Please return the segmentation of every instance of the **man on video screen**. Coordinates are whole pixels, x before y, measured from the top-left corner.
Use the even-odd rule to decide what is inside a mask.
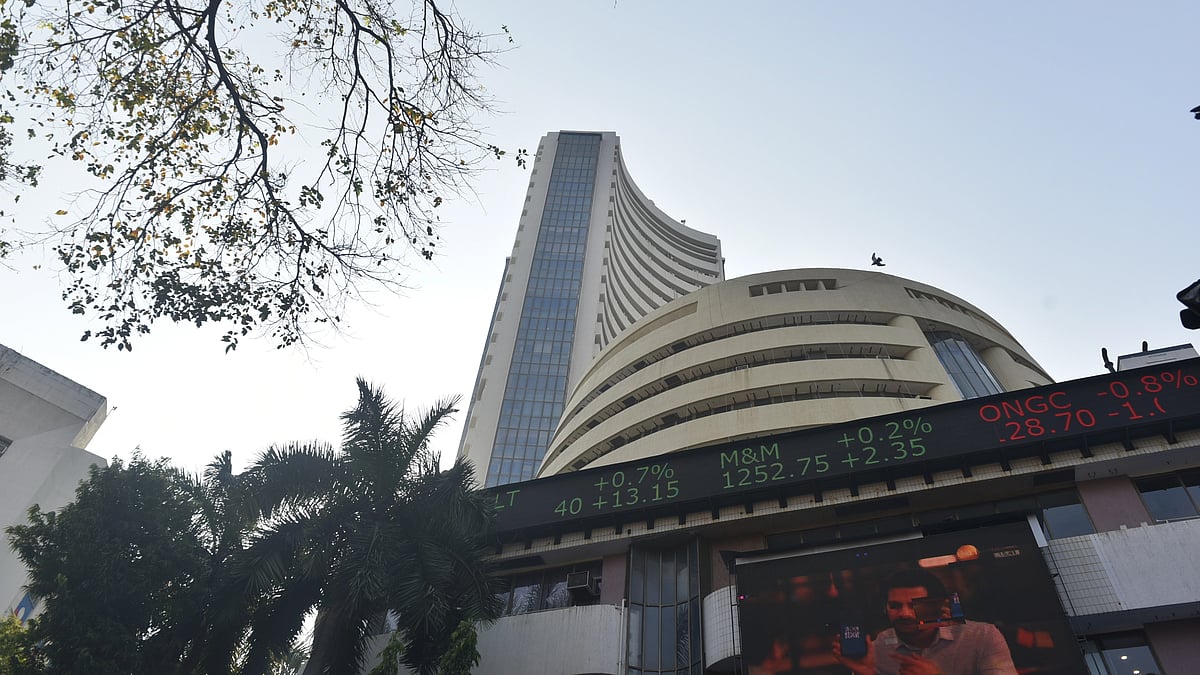
[[[880,632],[874,640],[866,639],[865,653],[857,654],[846,649],[840,640],[833,645],[836,659],[857,675],[1018,675],[1008,645],[997,628],[991,624],[964,620],[955,608],[942,582],[929,571],[915,569],[899,571],[889,577],[884,585],[885,611],[891,627]]]

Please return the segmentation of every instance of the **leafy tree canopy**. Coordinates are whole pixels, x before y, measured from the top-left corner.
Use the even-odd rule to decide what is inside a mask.
[[[303,660],[308,675],[357,675],[366,661],[370,638],[385,629],[397,631],[386,664],[402,662],[424,675],[466,673],[478,662],[474,626],[498,617],[497,587],[487,558],[493,545],[494,506],[473,487],[473,468],[462,460],[443,471],[428,441],[454,410],[455,399],[442,400],[429,410],[412,416],[360,379],[358,405],[343,415],[345,434],[340,450],[324,444],[293,444],[269,449],[243,473],[234,474],[230,452],[222,453],[197,477],[139,456],[91,470],[72,503],[54,513],[31,507],[27,523],[6,528],[12,547],[30,571],[28,588],[43,608],[26,633],[0,628],[0,675],[128,675],[135,672],[168,675],[261,675],[296,672]],[[311,651],[297,650],[296,641],[305,619],[316,610]]]
[[[28,675],[36,672],[36,648],[26,629],[16,617],[17,616],[0,617],[0,675]]]
[[[255,500],[272,515],[246,548],[246,571],[255,588],[269,588],[271,595],[317,611],[311,652],[305,675],[355,675],[366,664],[368,640],[386,615],[400,633],[387,656],[392,664],[397,659],[422,675],[439,673],[444,656],[459,671],[474,655],[473,623],[498,617],[497,584],[487,560],[492,545],[493,507],[473,486],[473,469],[463,460],[441,471],[438,455],[429,449],[429,439],[455,409],[455,399],[447,399],[414,416],[360,379],[358,405],[343,415],[344,439],[339,451],[322,444],[296,444],[269,449],[247,472],[256,475]],[[465,621],[466,634],[454,632]]]
[[[23,669],[13,673],[98,674],[158,673],[164,675],[253,675],[284,664],[291,655],[293,633],[253,629],[262,616],[270,614],[272,598],[246,591],[236,564],[246,538],[259,519],[249,495],[246,475],[234,475],[228,451],[211,462],[202,477],[189,477],[161,461],[151,462],[137,455],[128,464],[116,459],[108,468],[95,468],[78,489],[75,501],[56,513],[30,509],[28,524],[7,528],[13,547],[30,570],[29,591],[40,599],[44,611],[31,622],[27,642],[40,645],[35,651],[25,647]],[[261,655],[261,665],[258,671],[245,668],[250,653]],[[5,642],[0,631],[0,659],[5,653]],[[304,617],[301,613],[291,621],[298,626]]]
[[[136,672],[174,673],[181,656],[176,626],[196,609],[199,590],[195,582],[204,577],[204,554],[184,485],[163,462],[153,463],[137,457],[127,465],[117,460],[107,468],[93,467],[90,478],[78,489],[76,501],[58,512],[42,512],[35,506],[29,510],[29,524],[7,528],[14,549],[30,570],[29,591],[41,600],[44,610],[31,627],[31,635],[44,645],[44,652],[58,674],[124,675]]]
[[[73,312],[97,316],[103,327],[83,335],[125,350],[158,319],[195,323],[226,322],[228,349],[250,331],[265,330],[281,347],[302,340],[317,323],[339,324],[342,308],[364,282],[396,287],[413,256],[432,258],[438,239],[437,207],[462,188],[481,160],[506,153],[482,139],[475,118],[489,106],[474,73],[493,56],[490,38],[432,0],[394,3],[363,0],[0,0],[0,64],[9,108],[0,113],[0,179],[36,185],[40,168],[11,160],[15,137],[49,145],[52,157],[75,162],[90,174],[90,188],[57,213],[56,252],[71,280],[62,296]],[[12,134],[14,115],[32,120],[27,131]]]

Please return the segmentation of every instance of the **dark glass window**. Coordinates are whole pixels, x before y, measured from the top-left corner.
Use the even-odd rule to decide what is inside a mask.
[[[926,334],[939,360],[950,376],[963,398],[967,399],[1003,393],[1002,389],[986,364],[969,342],[963,337],[955,333],[944,331],[931,331]]]
[[[642,645],[641,638],[643,631],[643,607],[638,604],[631,604],[629,612],[628,642],[627,640],[629,674],[641,673],[642,659]]]
[[[702,673],[702,648],[700,626],[698,556],[698,546],[695,541],[678,547],[657,549],[635,547],[630,554],[630,620],[628,642],[628,673],[640,675],[646,673]]]
[[[602,565],[599,560],[570,566],[534,571],[503,578],[504,590],[496,596],[501,600],[504,615],[514,615],[591,603],[598,601],[597,597],[577,591],[573,594],[567,587],[568,575],[575,572],[588,572],[591,578],[599,580],[601,573]]]
[[[1146,507],[1152,517],[1159,522],[1200,517],[1200,471],[1188,471],[1175,474],[1170,474],[1138,480],[1136,484]]]
[[[1095,637],[1084,642],[1083,649],[1088,668],[1092,675],[1156,675],[1164,671],[1157,662],[1142,632],[1132,632]]]
[[[566,569],[561,569],[546,573],[546,580],[543,587],[545,591],[541,609],[552,609],[571,606],[571,597],[567,587],[567,577],[570,571]]]
[[[511,604],[505,614],[523,614],[540,609],[542,576],[539,572],[516,577],[513,581]]]
[[[562,134],[559,139],[547,189],[547,196],[531,264],[531,270],[517,330],[516,341],[501,408],[501,414],[485,484],[489,487],[533,478],[561,415],[574,335],[575,322],[601,137],[596,134]]]
[[[1047,536],[1052,539],[1063,538],[1095,533],[1094,527],[1075,490],[1067,490],[1044,495],[1040,495],[1036,499],[1040,514],[1040,519]]]
[[[0,436],[0,457],[2,457],[5,453],[11,444],[11,440],[4,437]]]

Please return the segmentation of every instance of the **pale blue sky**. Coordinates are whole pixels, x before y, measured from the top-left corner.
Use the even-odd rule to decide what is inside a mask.
[[[885,257],[888,272],[938,286],[975,304],[1004,324],[1058,381],[1101,373],[1100,346],[1115,354],[1194,341],[1198,335],[1179,327],[1174,293],[1199,276],[1196,196],[1200,193],[1200,125],[1186,111],[1200,102],[1200,71],[1196,55],[1200,3],[1120,3],[806,2],[742,4],[699,2],[459,2],[459,10],[482,31],[508,25],[516,43],[482,79],[504,113],[483,121],[496,144],[533,149],[545,131],[564,129],[617,131],[634,181],[666,212],[722,239],[729,277],[789,267],[867,267],[872,250]],[[351,311],[349,332],[303,354],[250,342],[226,356],[214,332],[161,325],[129,355],[77,341],[87,324],[67,314],[58,299],[58,278],[20,258],[16,271],[0,269],[0,341],[108,397],[113,412],[89,449],[107,457],[127,455],[134,445],[193,469],[226,448],[242,463],[274,441],[338,437],[337,415],[354,402],[353,377],[363,373],[415,407],[471,389],[505,255],[511,246],[529,174],[505,162],[479,178],[476,196],[445,209],[444,257],[413,272],[407,298],[373,297],[378,307]],[[437,444],[447,456],[457,447],[462,415]]]

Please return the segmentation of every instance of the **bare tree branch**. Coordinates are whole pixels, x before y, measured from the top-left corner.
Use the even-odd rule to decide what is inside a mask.
[[[490,36],[475,31],[431,0],[415,0],[409,14],[378,0],[59,0],[36,2],[0,3],[0,69],[14,92],[11,103],[32,110],[55,154],[83,165],[97,186],[84,192],[86,209],[60,230],[56,250],[72,281],[62,294],[72,312],[96,316],[102,326],[93,333],[103,345],[126,349],[158,319],[194,323],[225,322],[227,350],[250,332],[264,331],[281,346],[305,340],[316,323],[338,324],[342,310],[364,283],[398,288],[413,254],[431,260],[439,237],[435,208],[464,187],[483,159],[506,154],[483,140],[476,118],[490,108],[474,76],[495,55]],[[11,115],[0,110],[0,169],[36,180],[36,167],[8,165]],[[305,142],[319,139],[319,157]],[[515,157],[524,166],[525,150]]]

